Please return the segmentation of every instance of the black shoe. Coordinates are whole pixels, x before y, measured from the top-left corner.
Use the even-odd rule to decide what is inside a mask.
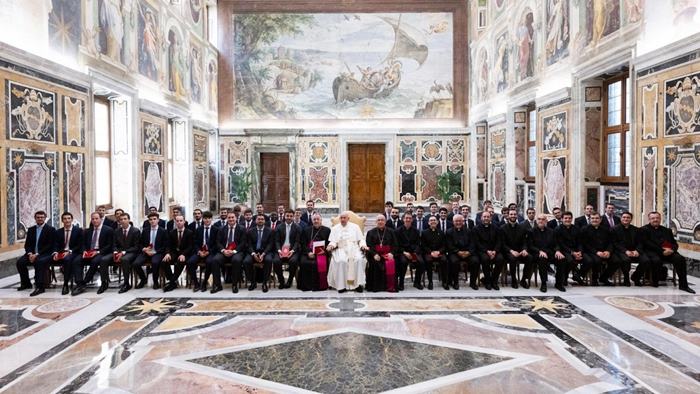
[[[136,284],[134,288],[136,289],[140,289],[146,286],[147,280],[143,278],[139,278],[139,280],[137,284]]]
[[[398,284],[397,289],[399,291],[403,291],[404,289],[404,285],[405,284],[402,283]]]
[[[361,285],[357,287],[354,291],[358,293],[362,293],[364,290],[363,286]]]
[[[161,286],[160,285],[158,281],[154,282],[154,283],[152,287],[155,290],[160,289]]]
[[[121,294],[126,292],[130,290],[131,288],[131,286],[129,285],[124,285],[119,289],[118,294]]]
[[[25,284],[21,284],[20,287],[17,288],[17,291],[21,291],[29,289],[33,288],[31,284],[27,285]]]
[[[473,283],[470,285],[471,289],[476,290],[480,289],[477,287],[479,286],[474,283]]]
[[[292,288],[292,280],[290,280],[285,284],[285,288]]]
[[[623,285],[627,287],[631,287],[631,283],[629,279],[625,279],[627,280],[624,280]]]
[[[600,283],[605,286],[614,286],[614,285],[609,279],[605,278],[600,280]]]
[[[597,280],[593,280],[591,284],[591,286],[596,287],[600,286],[599,285],[599,282]]]
[[[44,288],[42,287],[37,287],[30,295],[30,297],[33,297],[41,294],[45,292]]]
[[[199,291],[202,292],[206,292],[207,290],[207,283],[208,282],[204,281],[200,284]]]
[[[414,287],[419,290],[423,290],[424,288],[424,286],[420,283],[414,283]]]
[[[427,287],[429,290],[433,290],[433,285],[432,281],[430,282],[429,282]]]
[[[443,286],[442,286],[444,290],[449,290],[450,288],[448,284],[447,283],[443,283]]]
[[[583,286],[584,284],[583,278],[579,275],[577,274],[573,276],[573,279],[578,285]]]
[[[525,279],[521,279],[520,284],[521,287],[525,289],[529,289],[530,285],[529,284]]]
[[[679,287],[679,291],[680,290],[687,292],[691,294],[695,294],[696,292],[688,286],[683,286],[685,287]]]
[[[106,291],[108,287],[108,283],[102,283],[98,289],[97,292],[97,294],[101,294],[105,292]]]
[[[268,288],[267,283],[263,283],[262,286],[262,292],[264,293],[268,292]]]
[[[517,280],[512,280],[512,285],[511,285],[513,289],[518,289],[518,284]]]
[[[238,293],[238,287],[237,285],[233,285],[232,288],[232,293]]]
[[[70,291],[69,286],[66,284],[64,284],[62,288],[62,295],[67,295]]]
[[[547,291],[547,285],[543,283],[540,288],[540,291],[544,293],[548,292]]]
[[[454,286],[452,286],[454,290],[459,290],[460,287],[458,282],[454,284],[452,285]]]
[[[654,282],[652,282],[652,287],[657,288],[659,287],[658,281]]]
[[[337,291],[339,292],[337,293],[342,294],[347,292],[347,289],[343,288],[345,289],[341,289]]]
[[[214,285],[210,291],[211,294],[214,294],[222,290],[223,289],[222,286],[218,285]]]
[[[491,290],[491,284],[487,282],[484,285],[486,290]]]
[[[496,282],[494,282],[491,287],[492,287],[492,289],[497,291],[501,289],[500,288]]]
[[[556,284],[558,285],[555,285],[555,288],[560,291],[563,292],[567,291],[566,290],[564,286],[560,284]]]
[[[286,288],[286,284],[284,282],[280,282],[279,287],[278,285],[278,289],[284,289]]]
[[[172,291],[177,288],[177,283],[173,281],[172,281],[165,285],[163,289],[164,292],[168,292]]]
[[[644,286],[643,285],[642,281],[639,279],[635,279],[634,282],[635,286],[640,287]]]
[[[85,292],[85,286],[83,285],[77,285],[79,286],[75,287],[71,293],[72,296],[76,296]]]

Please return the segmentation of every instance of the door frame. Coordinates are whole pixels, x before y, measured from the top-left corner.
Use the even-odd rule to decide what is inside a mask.
[[[289,172],[290,176],[289,187],[289,200],[286,207],[293,209],[297,207],[294,206],[296,199],[296,186],[297,176],[296,172],[297,164],[296,144],[277,145],[269,144],[254,144],[251,146],[252,152],[252,160],[251,164],[253,177],[253,184],[250,198],[248,202],[252,208],[260,201],[261,195],[260,173],[261,169],[261,153],[288,153],[289,157]]]
[[[385,171],[384,177],[385,187],[384,201],[393,201],[395,183],[390,175],[394,174],[394,161],[393,159],[396,155],[396,135],[392,134],[376,133],[378,134],[350,135],[339,135],[340,160],[339,177],[339,200],[341,212],[349,209],[349,169],[348,144],[381,144],[385,146],[385,161],[384,165]]]

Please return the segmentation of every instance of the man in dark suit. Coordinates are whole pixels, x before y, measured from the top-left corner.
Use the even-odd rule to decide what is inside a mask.
[[[147,216],[147,219],[143,222],[141,232],[148,230],[151,226],[150,221],[149,223],[148,215],[150,215],[154,213],[158,214],[158,209],[155,207],[151,206],[150,208],[149,206],[149,212]],[[159,219],[157,225],[165,229],[166,227],[166,221],[163,219]]]
[[[601,226],[607,228],[611,230],[617,225],[621,223],[620,217],[614,214],[615,210],[615,206],[611,203],[607,203],[605,207],[605,214],[601,218]]]
[[[103,224],[114,229],[116,226],[116,222],[110,219],[106,216],[106,208],[104,205],[100,205],[99,207],[98,205],[96,212],[98,213]],[[92,227],[92,222],[91,225]]]
[[[301,219],[302,217],[302,213],[301,209],[297,208],[294,211],[294,223],[295,223],[301,227],[302,233],[307,227],[311,226]]]
[[[185,268],[187,260],[194,254],[194,234],[186,226],[186,222],[183,215],[180,214],[174,217],[175,227],[169,234],[168,239],[169,240],[167,251],[162,260],[162,268],[167,278],[169,278],[169,282],[164,288],[164,292],[168,292],[177,288],[177,280]],[[174,274],[171,269],[170,264],[175,264]]]
[[[452,222],[447,218],[448,214],[447,209],[443,207],[444,208],[440,208],[439,212],[438,221],[438,228],[444,233],[442,234],[446,234],[449,229],[453,226]]]
[[[168,234],[164,227],[159,226],[159,213],[149,213],[148,218],[149,227],[143,230],[142,229],[140,243],[141,251],[135,259],[133,266],[140,279],[139,284],[136,288],[141,288],[140,285],[145,285],[147,281],[146,275],[141,267],[150,259],[153,281],[153,289],[159,289],[161,286],[159,282],[160,268],[161,261],[167,250],[168,242]]]
[[[262,203],[258,203],[256,206],[256,211],[255,216],[262,215],[264,216],[266,225],[269,226],[270,220],[270,219],[269,215],[265,214],[264,209],[264,207]]]
[[[686,259],[678,253],[678,244],[673,235],[672,231],[668,228],[661,225],[661,214],[655,211],[648,214],[649,223],[642,227],[644,234],[644,248],[650,261],[652,272],[652,281],[653,285],[657,285],[659,279],[658,274],[662,264],[672,264],[674,267],[678,276],[679,285],[679,289],[695,295],[695,291],[689,287],[687,280],[687,266]]]
[[[214,220],[212,226],[219,228],[225,226],[227,222],[227,219],[229,211],[228,208],[221,208],[220,211],[219,217],[215,222]],[[240,208],[240,207],[239,204],[235,206]],[[251,213],[252,215],[252,210]]]
[[[574,223],[578,228],[582,228],[588,225],[590,225],[590,217],[594,210],[594,209],[593,205],[589,204],[588,203],[585,207],[584,211],[584,215],[580,216],[575,219]]]
[[[517,211],[514,209],[510,209],[507,214],[507,223],[501,226],[501,232],[503,237],[502,248],[502,254],[510,269],[511,280],[511,284],[514,289],[518,289],[517,269],[519,264],[523,264],[523,273],[520,285],[525,288],[529,288],[529,283],[532,273],[532,258],[528,252],[527,235],[531,232],[517,222]]]
[[[221,277],[222,269],[227,263],[231,265],[231,271],[223,272],[232,284],[232,292],[237,293],[242,274],[242,269],[246,253],[248,248],[247,241],[247,233],[244,227],[238,224],[238,217],[230,211],[227,220],[226,225],[218,229],[216,250],[219,252],[215,258],[211,259],[207,266],[206,276],[200,291],[205,291],[208,279],[208,275],[211,273],[213,277],[213,282],[212,294],[222,290]]]
[[[119,221],[122,214],[123,215],[125,213],[123,209],[119,208],[118,208],[114,210],[114,212],[113,216],[114,220],[112,226],[114,230],[117,230],[118,229],[120,225]]]
[[[91,227],[84,232],[83,241],[83,251],[82,255],[76,258],[75,263],[74,276],[77,287],[73,290],[72,295],[77,295],[84,292],[87,284],[93,280],[95,273],[99,270],[101,282],[100,286],[97,291],[97,294],[101,294],[108,289],[109,281],[109,267],[113,260],[114,240],[114,231],[112,227],[105,225],[97,212],[91,213]],[[85,265],[89,265],[89,268],[83,279],[83,270]]]
[[[385,204],[385,206],[383,214],[385,218],[389,218],[391,215],[391,211],[394,207],[394,205],[392,201],[386,201]]]
[[[172,232],[172,230],[176,227],[175,222],[175,218],[180,215],[182,214],[181,209],[180,207],[173,207],[172,210],[172,218],[174,219],[169,220],[166,224],[166,229],[168,233]],[[188,225],[186,220],[185,223],[185,227],[189,226]]]
[[[416,209],[416,213],[413,219],[413,225],[418,231],[420,235],[425,229],[430,228],[428,223],[429,217],[424,214],[424,207],[419,205]]]
[[[429,208],[428,217],[432,217],[430,216],[436,217],[436,219],[439,219],[439,207],[437,203],[436,202],[432,202],[429,204]]]
[[[218,230],[222,227],[216,227],[212,225],[213,214],[209,210],[202,213],[202,225],[196,230],[194,244],[195,252],[186,262],[188,274],[192,282],[193,292],[206,291],[206,284],[208,277],[212,270],[213,261],[217,258],[219,249],[217,240]],[[197,266],[200,261],[204,262],[204,281],[200,284],[196,275]],[[221,288],[221,283],[220,264],[218,267],[218,283],[215,278],[215,287]]]
[[[274,242],[271,229],[265,225],[265,215],[257,215],[255,221],[256,225],[249,230],[247,234],[247,249],[248,254],[245,258],[243,264],[246,271],[246,276],[250,279],[251,283],[248,289],[250,292],[257,287],[255,271],[257,266],[262,265],[262,292],[268,292],[267,281],[270,276],[273,260]]]
[[[601,216],[595,211],[591,216],[591,225],[584,228],[581,233],[584,254],[583,259],[583,263],[580,272],[581,276],[585,276],[589,270],[592,270],[592,286],[598,286],[600,275],[601,282],[605,285],[612,285],[606,276],[599,274],[604,263],[609,267],[613,264],[614,258],[612,253],[613,249],[610,232],[608,228],[601,225]],[[606,273],[610,273],[609,268],[606,268]]]
[[[515,209],[517,213],[518,210],[517,205],[518,204],[513,203],[509,203],[511,204],[508,204],[508,210]],[[519,212],[517,215],[517,223],[522,223],[526,220],[525,219]]]
[[[557,228],[558,226],[562,224],[562,213],[561,208],[557,207],[554,207],[552,211],[554,218],[550,220],[547,224],[547,228],[548,227],[553,230]]]
[[[460,206],[458,201],[452,201],[451,204],[451,209],[448,213],[447,219],[450,221],[453,221],[453,217],[458,214],[461,214]]]
[[[396,230],[397,239],[399,244],[399,254],[397,260],[398,291],[404,290],[404,278],[409,265],[413,265],[416,270],[413,286],[421,291],[423,287],[420,279],[425,269],[425,264],[423,259],[420,241],[420,233],[413,222],[414,218],[410,213],[406,212],[403,216],[403,225]]]
[[[574,276],[574,280],[582,286],[583,281],[579,274],[577,269],[578,265],[583,263],[583,251],[580,234],[582,230],[578,227],[572,224],[573,216],[571,212],[567,211],[562,214],[562,225],[555,229],[555,239],[556,243],[555,258],[558,274],[560,269],[564,269],[560,277],[561,285],[565,287],[568,285],[568,280],[569,272],[575,272]]]
[[[477,255],[479,258],[484,278],[485,286],[487,290],[500,290],[498,283],[499,276],[503,268],[504,262],[502,251],[502,237],[500,229],[496,226],[491,224],[492,216],[490,210],[485,210],[481,216],[481,224],[477,225],[473,232]]]
[[[280,216],[276,213],[278,212],[274,212],[269,215],[270,220],[269,222],[269,226],[273,232],[277,229],[277,226],[283,223],[284,215]]]
[[[428,280],[428,289],[433,290],[432,272],[433,274],[433,264],[437,263],[440,270],[447,264],[446,255],[446,242],[445,235],[438,226],[438,218],[432,215],[429,219],[429,227],[421,233],[421,246],[423,254],[423,259],[425,263]],[[442,281],[446,281],[445,276]]]
[[[537,218],[537,227],[528,235],[528,250],[534,261],[537,266],[541,283],[540,292],[547,292],[547,269],[551,263],[555,263],[555,256],[556,242],[554,232],[548,225],[547,218],[544,214],[540,214]],[[566,291],[562,284],[561,277],[564,271],[558,266],[556,274],[556,288],[561,291]]]
[[[386,222],[385,224],[388,228],[396,230],[397,229],[403,225],[403,223],[400,217],[399,210],[398,208],[392,208],[390,212],[390,216],[387,218],[385,218]]]
[[[130,220],[130,215],[124,212],[119,218],[119,227],[115,230],[115,234],[114,238],[115,242],[113,257],[115,264],[120,264],[122,268],[124,276],[124,282],[118,293],[123,293],[131,289],[131,279],[132,265],[136,258],[140,250],[140,239],[141,233],[139,229],[131,225]]]
[[[253,217],[253,213],[251,209],[246,209],[243,214],[243,220],[239,220],[238,222],[241,227],[243,227],[246,232],[255,227],[255,221]]]
[[[63,227],[56,230],[55,237],[55,247],[52,255],[53,265],[62,265],[64,279],[64,283],[62,289],[62,294],[66,295],[70,292],[69,283],[72,273],[74,262],[78,256],[82,254],[82,230],[80,227],[73,225],[73,215],[69,212],[64,212],[61,217]],[[44,260],[39,264],[34,265],[37,272],[44,272],[48,270],[49,266],[49,261],[44,266]]]
[[[301,217],[301,221],[305,222],[308,226],[312,226],[312,217],[315,212],[314,208],[315,204],[313,200],[310,200],[306,201],[306,210],[302,213]]]
[[[460,212],[464,219],[465,225],[469,230],[471,230],[475,227],[475,223],[474,220],[470,219],[471,211],[471,207],[467,204],[461,205]]]
[[[446,237],[448,257],[448,270],[447,274],[448,282],[455,290],[459,290],[459,275],[462,262],[466,264],[466,268],[470,273],[470,285],[472,289],[478,290],[478,286],[476,278],[478,275],[478,258],[477,260],[471,231],[465,225],[464,218],[461,214],[453,215],[453,227],[447,231]]]
[[[329,258],[325,249],[329,243],[330,229],[322,225],[322,219],[320,215],[316,213],[311,215],[312,225],[303,230],[301,242],[302,255],[300,262],[298,281],[298,289],[305,291],[313,290],[315,291],[328,289],[327,274]],[[314,243],[319,243],[315,248]]]
[[[193,216],[194,220],[190,223],[189,223],[187,227],[194,233],[192,234],[196,234],[197,230],[202,226],[203,221],[202,216],[203,218],[203,214],[201,209],[198,208],[193,210]]]
[[[46,269],[41,270],[37,267],[47,267],[51,259],[55,246],[55,229],[50,225],[45,223],[47,216],[46,212],[42,211],[38,211],[34,213],[35,225],[30,227],[27,231],[24,248],[26,253],[17,260],[16,266],[20,276],[20,286],[17,291],[33,288],[32,287],[28,272],[28,265],[32,264],[35,268],[35,289],[29,296],[35,296],[45,292],[45,288],[48,284],[48,279]]]
[[[301,242],[300,244],[302,230],[297,224],[293,222],[294,217],[294,213],[291,209],[284,212],[284,222],[277,226],[273,234],[276,252],[273,255],[273,265],[275,273],[278,279],[280,289],[291,288],[293,280],[297,271],[301,254]],[[285,284],[283,270],[283,262],[287,262],[289,269],[289,277]]]
[[[641,287],[641,274],[649,264],[648,258],[643,251],[643,236],[642,231],[631,223],[633,216],[630,212],[624,212],[621,216],[621,223],[613,228],[612,232],[614,248],[614,252],[618,261],[624,277],[624,285],[628,287],[631,286],[630,277],[629,273],[633,262],[637,263],[637,271],[632,275],[636,285]],[[641,272],[638,268],[642,268]]]
[[[536,213],[534,208],[528,208],[526,211],[526,218],[521,224],[526,230],[531,231],[535,229],[536,227],[536,218],[535,220]]]
[[[485,212],[489,210],[489,208],[493,208],[492,201],[490,200],[485,200],[483,203],[483,209],[481,212],[477,212],[475,219],[475,223],[477,226],[482,223],[482,216],[483,212]],[[492,211],[491,223],[493,224],[501,220],[497,217],[494,217]]]

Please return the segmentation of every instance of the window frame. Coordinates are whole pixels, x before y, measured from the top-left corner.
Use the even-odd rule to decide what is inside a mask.
[[[113,199],[112,186],[113,182],[112,159],[112,140],[113,126],[112,115],[113,117],[112,103],[107,97],[101,96],[93,96],[93,112],[95,112],[95,105],[99,104],[105,106],[107,110],[107,128],[108,150],[105,151],[99,150],[94,146],[94,167],[95,177],[97,177],[96,171],[98,158],[101,159],[106,159],[108,164],[109,194],[108,202],[97,202],[97,193],[95,193],[95,199],[96,205],[103,205],[111,209],[113,205]],[[95,138],[97,125],[94,125],[93,134],[93,138]],[[94,185],[98,185],[96,181]]]
[[[627,160],[627,133],[630,133],[630,124],[627,122],[629,117],[627,113],[628,88],[627,84],[631,82],[629,79],[629,73],[625,73],[608,79],[603,82],[603,98],[602,107],[603,123],[601,131],[602,165],[602,170],[601,183],[629,183],[629,177],[626,166]],[[621,82],[621,96],[620,119],[620,125],[608,126],[608,111],[609,103],[608,92],[609,86]],[[612,134],[620,134],[620,176],[613,176],[608,174],[608,137]]]
[[[525,182],[531,183],[535,182],[536,178],[537,168],[537,155],[538,157],[537,148],[537,111],[534,107],[530,107],[527,109],[526,122],[526,145],[525,149],[526,153],[526,172],[524,178]],[[530,162],[531,158],[530,154],[530,150],[531,146],[535,148],[534,158],[535,160],[535,174],[531,176],[530,173]],[[532,118],[534,112],[535,123],[535,128],[534,139],[530,141]]]

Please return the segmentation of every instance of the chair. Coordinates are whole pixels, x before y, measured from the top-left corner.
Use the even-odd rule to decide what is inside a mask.
[[[351,211],[347,211],[349,212],[349,221],[359,226],[364,235],[365,225],[367,218],[364,216],[360,216],[355,213]],[[331,222],[332,226],[334,226],[340,222],[339,216],[336,216],[331,218]]]

